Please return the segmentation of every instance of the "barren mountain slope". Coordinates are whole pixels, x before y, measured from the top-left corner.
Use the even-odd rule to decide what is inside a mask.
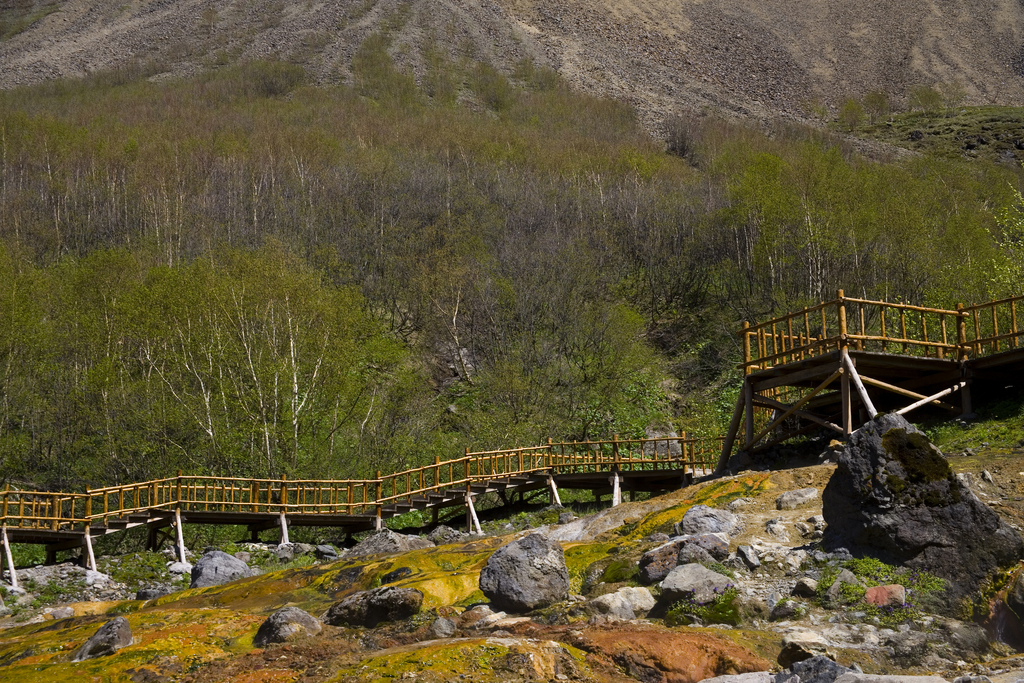
[[[296,3],[279,0],[134,0],[122,5],[94,0],[1,0],[0,8],[9,36],[0,43],[0,86],[5,88],[145,60],[167,73],[185,74],[237,59],[279,57],[303,63],[318,82],[346,81],[353,52],[370,32],[385,26],[393,38],[391,50],[397,62],[422,74],[426,49],[434,44],[456,58],[486,59],[509,72],[524,56],[554,67],[579,88],[635,102],[649,122],[675,110],[714,106],[740,113],[799,112],[813,99],[835,107],[846,98],[882,88],[899,104],[913,85],[960,81],[970,103],[1022,104],[1024,95],[1024,4],[1019,0],[904,0],[773,0],[586,0],[346,0]],[[9,28],[19,20],[28,27],[16,33]]]

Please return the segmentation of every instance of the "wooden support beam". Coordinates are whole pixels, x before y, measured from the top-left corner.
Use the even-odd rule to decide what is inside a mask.
[[[793,411],[793,415],[809,421],[842,434],[843,432],[842,428],[836,424],[826,419],[812,413],[800,409]],[[772,408],[778,410],[786,410],[792,406],[765,397],[761,397],[755,401],[755,405],[759,405],[763,407]]]
[[[796,403],[788,408],[783,414],[775,419],[769,426],[764,429],[752,440],[748,444],[748,448],[754,444],[769,433],[817,394],[826,388],[838,378],[846,376],[843,368],[839,368],[828,378]],[[751,411],[753,407],[751,404]]]
[[[612,507],[618,506],[621,502],[621,496],[620,475],[617,469],[610,478],[610,482],[612,485],[612,499],[611,503]]]
[[[184,539],[183,526],[180,512],[180,508],[176,508],[175,513],[176,549],[177,547],[178,560],[183,563],[187,563],[186,556]],[[90,555],[91,553],[91,541],[87,541],[87,545],[90,549]],[[88,540],[89,535],[87,532],[86,536]]]
[[[550,491],[551,497],[551,504],[561,507],[562,505],[554,477],[549,475],[548,478],[548,483]]]
[[[8,538],[6,524],[0,530],[1,535],[0,540],[4,548],[4,553],[10,576],[10,584],[15,589],[19,588],[18,579],[16,572],[9,540]]]
[[[280,530],[281,530],[280,539],[280,544],[285,545],[290,543],[287,520],[284,512],[282,511],[279,516]]]
[[[715,475],[719,475],[723,474],[728,464],[739,428],[740,421],[743,415],[744,407],[744,396],[741,394],[737,401],[733,416],[725,439],[723,445],[722,450],[718,464],[715,470]]]
[[[474,527],[476,535],[483,535],[483,534],[475,508],[472,495],[468,495],[466,499],[467,504],[468,522],[467,527],[470,534],[474,533]]]
[[[745,449],[749,449],[756,441],[751,438],[754,433],[754,423],[753,388],[749,378],[745,378],[743,389],[743,396],[745,408]]]
[[[866,376],[860,377],[864,383],[907,397],[920,400],[926,398],[926,396],[910,390]],[[955,412],[956,408],[952,405],[940,402],[935,403],[940,407]]]
[[[87,568],[97,572],[97,566],[91,539],[91,533],[89,527],[86,525],[84,536],[84,543],[86,551]],[[182,559],[183,563],[186,560]]]
[[[844,372],[841,381],[841,422],[844,436],[849,436],[852,432],[852,406],[849,375]]]
[[[794,386],[807,381],[827,376],[833,372],[840,365],[837,363],[826,363],[805,370],[783,374],[777,377],[774,377],[754,382],[754,388],[755,392],[759,392],[769,389],[784,386]]]
[[[878,413],[865,388],[857,371],[853,362],[848,353],[844,352],[842,358],[843,365],[849,373],[852,381],[860,396],[862,402],[868,413],[869,419],[873,419]]]
[[[811,425],[807,425],[796,430],[785,434],[754,448],[750,452],[751,454],[759,452],[767,449],[782,442],[810,431],[816,427],[812,423]]]
[[[956,385],[914,403],[898,411],[897,414],[904,415],[922,406],[935,401],[937,399],[950,394],[966,386],[967,382],[965,381],[959,381]]]

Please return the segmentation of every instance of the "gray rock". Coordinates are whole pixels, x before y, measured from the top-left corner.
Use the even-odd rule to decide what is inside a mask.
[[[702,680],[698,683],[772,683],[773,679],[773,673],[766,671],[760,672],[753,672],[741,674],[725,675],[715,677]]]
[[[336,549],[330,545],[323,544],[315,546],[314,553],[317,560],[321,561],[330,562],[337,560],[339,557]]]
[[[686,512],[680,523],[680,530],[683,534],[696,535],[719,532],[730,535],[738,528],[738,520],[734,514],[728,511],[711,508],[705,505],[695,505]]]
[[[233,552],[233,556],[247,564],[251,561],[251,553],[247,551],[238,551],[234,553]]]
[[[367,591],[362,591],[352,594],[330,608],[324,616],[323,621],[330,625],[340,626],[344,625],[374,627],[383,622],[398,621],[409,618],[419,612],[423,598],[423,593],[417,589],[384,586]]]
[[[661,583],[661,602],[670,604],[691,596],[697,603],[707,603],[723,593],[729,588],[733,586],[732,580],[699,564],[688,564],[674,568]]]
[[[813,578],[807,577],[803,577],[798,579],[792,590],[791,595],[799,597],[811,598],[816,595],[818,583]]]
[[[771,537],[780,542],[788,542],[789,538],[785,519],[776,518],[766,521],[765,526],[765,530]]]
[[[678,566],[680,552],[685,545],[686,537],[671,540],[644,553],[641,557],[638,564],[638,577],[641,583],[649,585],[663,580],[671,570]]]
[[[573,522],[576,518],[574,514],[570,511],[564,511],[559,513],[558,524],[562,525],[567,524]]]
[[[193,568],[192,564],[180,562],[171,562],[167,567],[168,573],[177,575],[184,574],[191,574]]]
[[[807,659],[793,663],[788,670],[799,677],[800,683],[831,683],[844,674],[854,672],[849,668],[838,664],[831,659],[823,655],[817,655]]]
[[[68,606],[63,607],[58,607],[53,609],[50,614],[54,620],[70,618],[75,616],[74,609]]]
[[[651,534],[644,539],[646,542],[661,543],[667,542],[671,539],[667,534],[659,532]]]
[[[818,497],[818,491],[814,486],[786,492],[780,495],[776,500],[776,508],[779,510],[792,510],[815,501]]]
[[[648,589],[640,587],[624,587],[613,593],[605,594],[590,601],[587,606],[595,613],[604,615],[612,619],[626,621],[641,617],[654,608],[656,602]]]
[[[840,602],[841,598],[842,584],[859,585],[859,581],[850,570],[843,568],[830,587],[826,590],[825,595],[826,601],[836,604]]]
[[[452,637],[456,632],[457,628],[455,622],[449,619],[442,617],[437,617],[428,628],[428,634],[434,639],[443,639]]]
[[[676,566],[686,564],[696,563],[703,564],[713,563],[717,561],[707,550],[695,544],[691,544],[687,543],[682,546],[677,557]]]
[[[164,596],[170,594],[171,590],[161,587],[159,588],[140,588],[137,592],[135,598],[137,600],[150,600],[159,598]]]
[[[993,683],[989,677],[976,674],[967,674],[962,676],[961,676],[954,679],[953,683]]]
[[[836,679],[834,683],[946,683],[945,679],[937,676],[914,676],[892,675],[878,675],[858,673],[847,673]]]
[[[303,543],[293,543],[293,550],[295,555],[305,555],[314,553],[315,549],[315,546],[309,544]]]
[[[424,548],[432,547],[436,544],[428,539],[416,536],[399,534],[389,529],[385,529],[366,538],[346,553],[346,558],[353,558],[384,554],[396,554]]]
[[[834,660],[834,656],[829,650],[829,643],[819,633],[805,629],[788,633],[783,637],[782,648],[777,660],[781,667],[788,668],[796,662],[807,660],[817,655],[822,655]]]
[[[443,545],[461,542],[466,536],[462,533],[445,525],[441,525],[432,530],[428,535],[428,539],[437,545]]]
[[[825,529],[826,525],[823,515],[814,515],[806,520],[806,522],[812,525],[815,529],[820,531]]]
[[[539,534],[533,534],[503,546],[493,553],[481,573],[479,581],[480,588],[495,608],[515,613],[541,608],[567,599],[569,592],[569,578],[561,546]]]
[[[295,556],[295,550],[293,544],[282,544],[277,546],[275,553],[279,562],[284,563],[291,562]]]
[[[729,555],[729,546],[727,541],[715,534],[704,534],[690,538],[684,542],[686,546],[695,546],[704,550],[716,561],[720,562],[726,559]]]
[[[214,550],[202,556],[191,570],[191,588],[215,586],[251,576],[252,572],[247,564],[238,559],[219,550]]]
[[[757,552],[751,546],[743,545],[737,547],[737,555],[743,562],[746,567],[752,570],[762,566]]]
[[[310,614],[296,607],[290,606],[279,609],[273,613],[262,623],[253,639],[253,646],[258,647],[264,647],[271,643],[281,643],[305,636],[313,636],[319,634],[322,629],[321,623]]]
[[[1011,565],[1024,555],[1024,539],[973,494],[966,484],[957,479],[939,450],[918,430],[899,415],[884,414],[858,429],[838,457],[838,465],[823,494],[823,515],[828,525],[822,543],[829,549],[844,547],[855,554],[875,557],[888,563],[931,572],[947,580],[947,588],[939,598],[950,611],[998,568]]]
[[[113,654],[119,650],[132,644],[132,634],[127,618],[120,616],[103,625],[95,634],[86,641],[73,657],[72,662],[80,662],[85,660]]]
[[[769,619],[772,621],[778,621],[790,619],[796,616],[800,613],[801,604],[793,600],[779,600],[771,609]]]

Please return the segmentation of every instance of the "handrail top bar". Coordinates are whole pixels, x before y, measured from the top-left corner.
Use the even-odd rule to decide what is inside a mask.
[[[1019,296],[1010,297],[998,300],[975,304],[963,308],[964,311],[973,311],[1000,305],[1004,305],[1013,302],[1020,301],[1024,301],[1024,295],[1017,295]]]
[[[843,297],[843,299],[837,299],[837,301],[865,304],[892,308],[944,315],[961,316],[966,315],[960,310],[943,309],[900,303],[896,303],[856,298],[852,297]]]
[[[839,303],[841,299],[833,299],[810,307],[806,307],[798,311],[788,313],[782,316],[771,319],[761,322],[755,324],[751,323],[748,328],[741,329],[740,334],[752,332],[762,327],[786,321],[808,313],[812,313],[832,305]]]

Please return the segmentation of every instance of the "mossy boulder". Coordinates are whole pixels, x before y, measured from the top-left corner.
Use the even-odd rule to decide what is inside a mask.
[[[982,503],[952,471],[939,449],[902,416],[882,415],[855,432],[837,458],[837,468],[822,494],[824,519],[828,525],[822,542],[829,549],[845,548],[856,556],[873,557],[887,563],[928,571],[948,581],[943,603],[935,606],[951,611],[997,569],[1014,563],[1024,555],[1024,543],[1019,534]]]

